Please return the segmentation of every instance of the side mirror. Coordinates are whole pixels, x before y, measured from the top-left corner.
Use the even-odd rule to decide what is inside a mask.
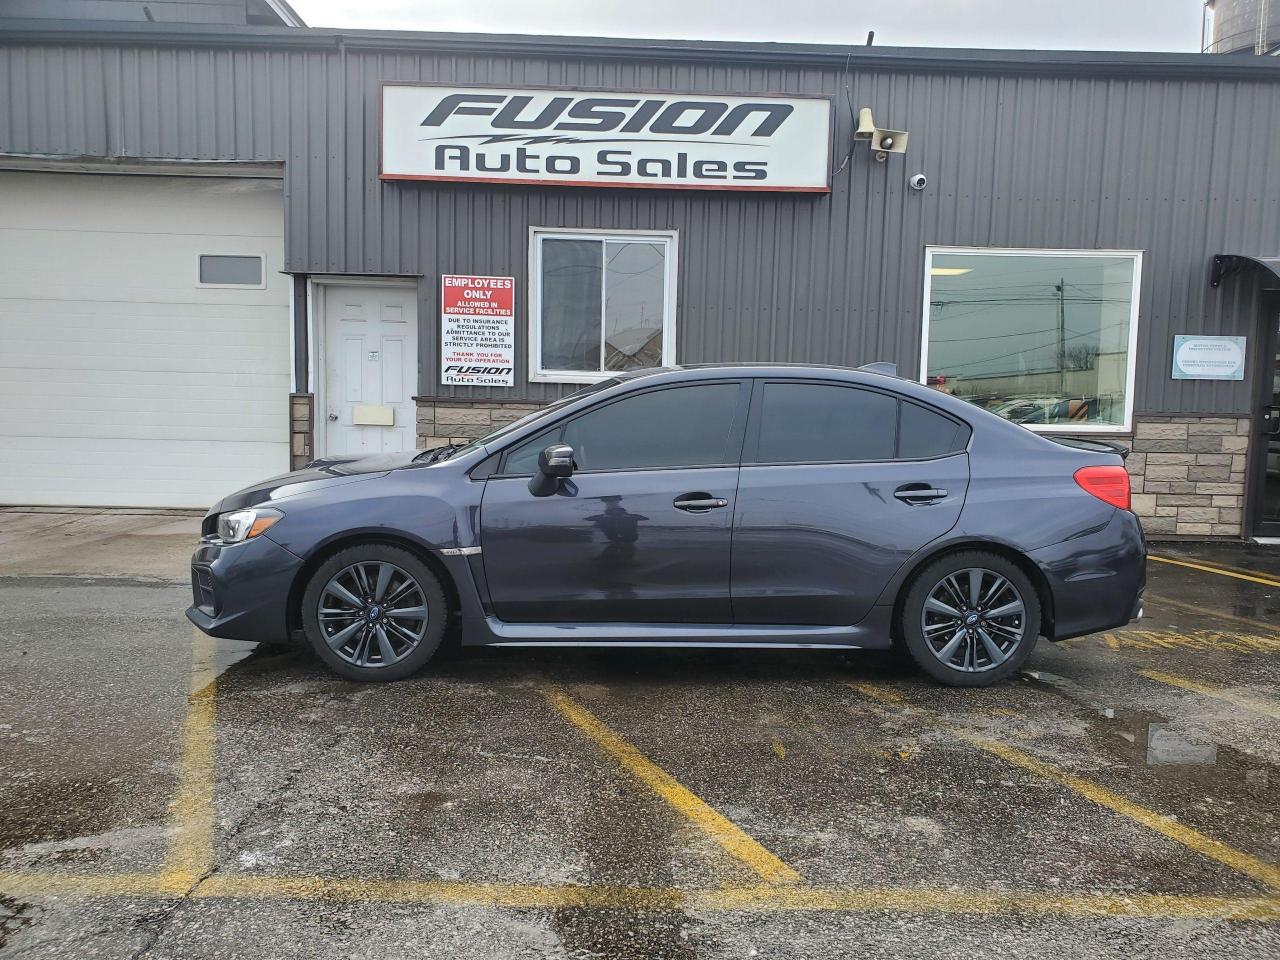
[[[542,497],[553,495],[558,489],[560,480],[572,476],[574,468],[574,452],[571,446],[564,444],[553,444],[541,451],[538,460],[538,473],[533,476],[529,483],[529,490],[533,496]]]
[[[572,447],[566,444],[554,444],[541,451],[538,462],[539,472],[545,475],[557,478],[566,478],[572,476],[574,468],[574,451]]]

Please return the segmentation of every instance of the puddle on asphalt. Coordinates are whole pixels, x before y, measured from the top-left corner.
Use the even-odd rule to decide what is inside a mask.
[[[121,787],[108,778],[92,778],[78,776],[73,779],[45,779],[7,784],[5,802],[0,805],[0,851],[9,851],[29,845],[65,841],[96,835],[116,825],[121,803]],[[76,856],[95,860],[102,852],[84,848],[76,851]]]
[[[1121,708],[1085,709],[1080,714],[1087,726],[1090,743],[1122,761],[1133,773],[1176,786],[1195,789],[1222,801],[1259,803],[1263,808],[1274,805],[1274,785],[1280,785],[1280,767],[1256,756],[1216,742],[1203,731],[1174,722],[1154,711]],[[1031,683],[1070,700],[1072,695],[1046,677],[1029,679]]]
[[[691,919],[683,912],[638,911],[586,908],[553,910],[552,924],[570,957],[609,960],[620,957],[659,957],[665,960],[692,960],[700,955],[703,946]]]
[[[1204,766],[1217,764],[1217,744],[1183,732],[1168,723],[1150,722],[1147,726],[1147,744],[1146,761],[1149,766],[1168,765],[1191,765]]]

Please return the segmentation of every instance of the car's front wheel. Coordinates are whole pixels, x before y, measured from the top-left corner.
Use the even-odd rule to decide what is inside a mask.
[[[444,593],[437,577],[418,557],[404,549],[382,544],[368,544],[346,548],[327,560],[311,576],[302,599],[302,618],[307,638],[318,656],[337,673],[350,679],[362,681],[390,681],[404,678],[424,666],[438,650],[448,620]]]
[[[1041,608],[1036,590],[1022,569],[1004,557],[984,551],[964,551],[931,563],[916,577],[904,603],[901,630],[908,651],[920,668],[941,682],[954,686],[985,686],[1007,678],[1019,669],[1035,647],[1041,622]]]

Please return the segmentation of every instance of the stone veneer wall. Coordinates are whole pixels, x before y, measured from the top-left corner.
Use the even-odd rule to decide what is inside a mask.
[[[1246,456],[1251,420],[1237,417],[1136,416],[1133,438],[1119,438],[1132,448],[1126,464],[1131,476],[1134,511],[1140,516],[1146,533],[1157,539],[1164,536],[1207,536],[1239,538],[1242,534],[1246,471]],[[424,449],[477,438],[538,408],[540,404],[525,402],[438,400],[417,397],[417,446]]]
[[[417,446],[421,449],[429,449],[451,443],[464,442],[486,435],[501,426],[540,408],[541,404],[530,402],[439,400],[419,397],[415,399],[417,403]]]
[[[299,469],[314,458],[314,399],[312,394],[290,394],[290,469]]]
[[[1152,416],[1135,416],[1135,431],[1131,443],[1132,450],[1126,462],[1131,478],[1133,509],[1141,519],[1145,532],[1156,539],[1165,536],[1195,536],[1242,537],[1246,476],[1246,455],[1251,425],[1250,418],[1228,417]]]

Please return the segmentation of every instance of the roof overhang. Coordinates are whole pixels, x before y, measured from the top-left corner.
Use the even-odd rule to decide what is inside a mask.
[[[1216,288],[1226,278],[1244,270],[1260,269],[1270,273],[1276,280],[1280,280],[1280,257],[1258,257],[1236,254],[1215,254],[1212,260],[1210,279],[1210,285]]]
[[[294,49],[388,51],[456,56],[512,56],[604,60],[655,60],[667,62],[797,65],[851,72],[870,70],[1119,77],[1179,77],[1207,82],[1253,79],[1280,83],[1280,63],[1273,57],[1209,55],[1173,52],[1021,50],[926,48],[638,38],[426,32],[284,27],[229,27],[221,24],[145,23],[115,21],[11,19],[0,32],[0,45],[35,43],[107,45],[264,47]],[[272,0],[283,12],[288,0]]]

